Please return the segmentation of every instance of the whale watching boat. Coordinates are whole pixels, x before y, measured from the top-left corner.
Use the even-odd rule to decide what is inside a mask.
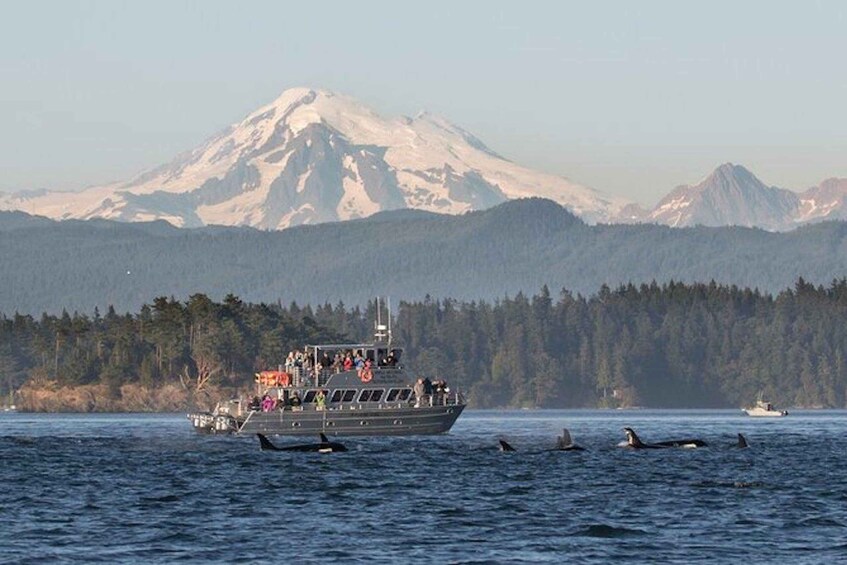
[[[782,417],[788,415],[788,411],[775,409],[770,402],[765,402],[760,398],[756,402],[756,406],[745,408],[742,409],[750,416],[757,417]]]
[[[342,435],[404,435],[437,434],[449,431],[466,406],[465,397],[457,390],[451,390],[443,379],[428,384],[405,368],[402,348],[392,347],[390,328],[377,322],[374,343],[360,343],[307,345],[301,356],[307,360],[302,366],[285,366],[285,370],[260,372],[256,376],[258,396],[248,399],[236,399],[219,403],[213,411],[187,414],[196,431],[206,433],[256,434],[293,436]]]

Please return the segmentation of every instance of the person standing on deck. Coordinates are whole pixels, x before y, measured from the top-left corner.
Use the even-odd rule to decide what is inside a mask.
[[[326,402],[326,396],[323,390],[319,389],[315,396],[316,410],[325,410]]]
[[[433,403],[432,400],[433,388],[431,380],[426,376],[423,381],[423,385],[424,389],[423,393],[425,398],[425,403],[426,401],[431,407]]]
[[[421,403],[421,399],[423,398],[424,392],[424,386],[423,382],[424,382],[422,378],[418,378],[413,388],[413,391],[415,395],[415,407],[420,407]]]

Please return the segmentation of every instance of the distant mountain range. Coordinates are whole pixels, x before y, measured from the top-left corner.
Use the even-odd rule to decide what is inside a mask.
[[[655,223],[678,227],[699,225],[708,226],[736,226],[757,227],[772,231],[787,231],[804,224],[827,220],[842,220],[847,218],[847,179],[830,179],[799,194],[786,189],[766,186],[748,170],[742,166],[727,163],[719,167],[702,182],[694,186],[680,186],[663,198],[654,209],[647,211],[633,205],[624,208],[614,220],[620,222],[642,222]]]
[[[185,299],[193,293],[205,293],[218,300],[230,292],[252,302],[361,304],[377,295],[390,295],[393,300],[452,297],[465,300],[494,299],[523,291],[530,295],[546,284],[554,295],[563,288],[586,295],[595,293],[604,285],[677,281],[718,282],[775,292],[792,287],[799,277],[823,285],[847,274],[847,223],[835,221],[803,226],[786,234],[739,227],[672,228],[654,225],[588,225],[551,200],[521,199],[459,216],[404,210],[377,213],[369,218],[273,231],[229,227],[177,228],[165,222],[125,223],[101,220],[55,222],[17,212],[0,212],[0,312],[7,314],[73,311],[88,312],[114,305],[119,311],[132,310],[160,295]]]
[[[657,223],[676,227],[738,225],[783,232],[809,222],[846,218],[847,179],[831,179],[801,194],[764,184],[743,167],[730,164],[720,166],[699,185],[677,187],[652,210],[645,210],[621,198],[610,196],[555,175],[532,171],[497,155],[473,135],[441,118],[423,112],[417,116],[387,119],[350,97],[322,90],[295,87],[198,147],[129,181],[72,192],[42,190],[0,195],[0,210],[18,210],[55,219],[109,219],[127,222],[165,220],[180,228],[217,225],[280,229],[300,225],[362,218],[381,211],[407,208],[454,215],[484,209],[514,199],[537,196],[555,201],[589,223]]]

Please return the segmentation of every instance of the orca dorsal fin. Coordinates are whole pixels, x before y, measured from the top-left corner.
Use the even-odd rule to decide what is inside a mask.
[[[322,432],[319,435],[322,443],[329,443],[329,441],[326,435]]]
[[[260,433],[256,433],[257,437],[259,438],[260,444],[260,450],[277,450],[277,447],[273,445],[267,437]]]
[[[573,441],[570,434],[569,430],[567,428],[563,428],[562,435],[559,439],[559,447],[564,448],[573,446]]]
[[[641,441],[639,437],[633,429],[629,427],[625,427],[624,430],[627,436],[628,444],[633,447],[643,447],[644,445],[642,441]]]
[[[740,433],[738,433],[738,439],[737,446],[739,449],[748,448],[749,446],[747,441],[744,435]]]
[[[511,445],[504,440],[500,439],[502,440],[499,440],[499,445],[500,451],[505,452],[512,452],[516,451]]]

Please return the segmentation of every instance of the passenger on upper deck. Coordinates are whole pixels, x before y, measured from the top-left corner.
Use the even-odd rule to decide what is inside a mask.
[[[357,370],[359,370],[363,369],[365,364],[365,360],[362,356],[361,351],[357,351],[356,354],[354,361],[355,366]]]
[[[395,366],[397,362],[393,351],[390,351],[386,357],[384,358],[383,363],[384,366],[393,367]]]
[[[343,363],[343,369],[346,371],[353,369],[354,363],[351,352],[348,351],[345,356]]]

